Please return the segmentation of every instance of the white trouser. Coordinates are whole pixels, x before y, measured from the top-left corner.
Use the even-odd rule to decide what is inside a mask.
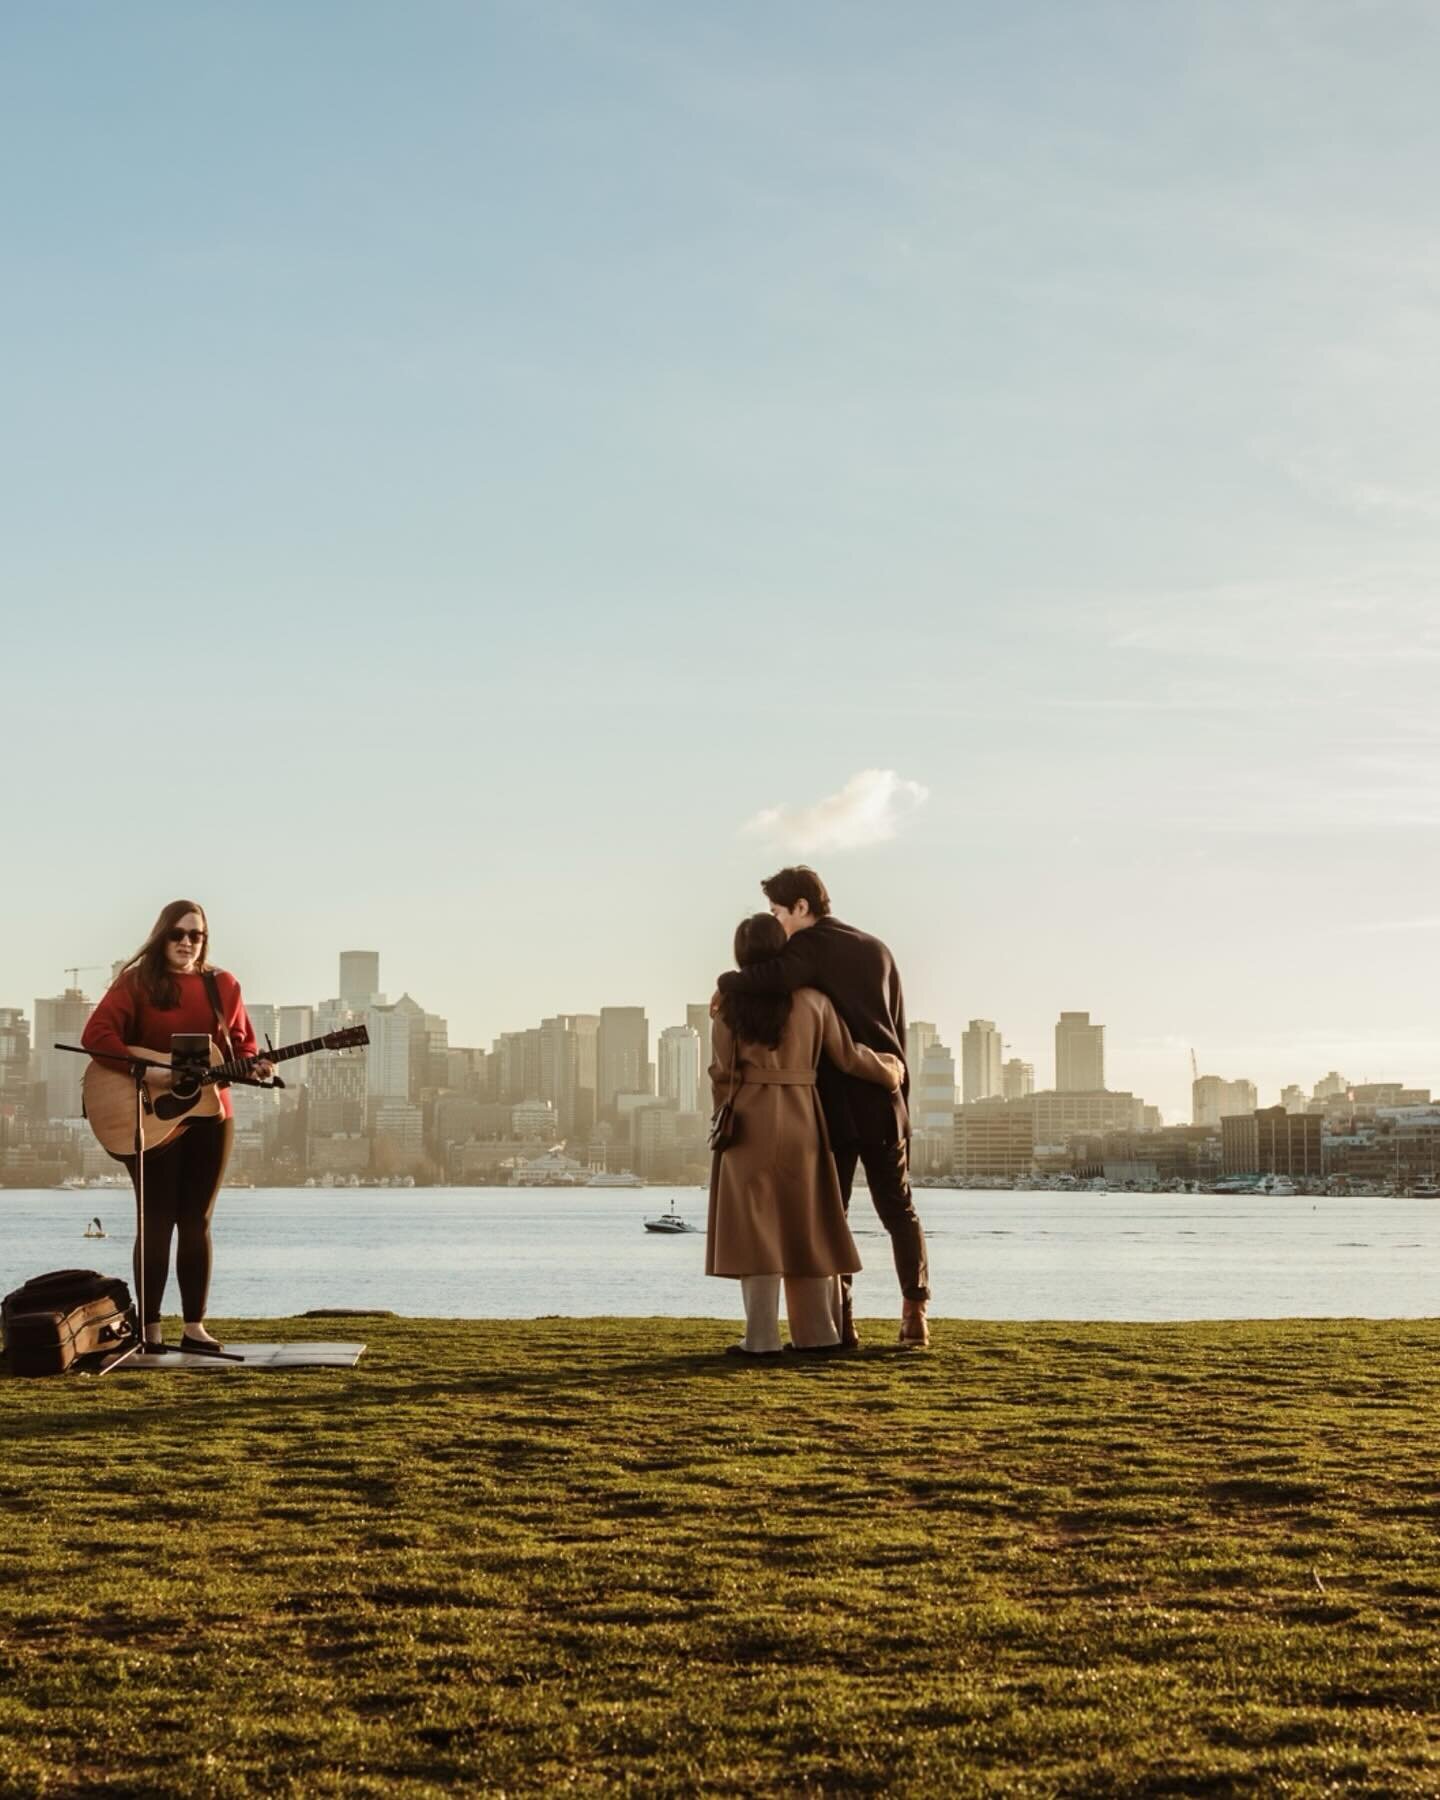
[[[836,1344],[840,1341],[841,1285],[838,1277],[783,1278],[791,1340],[799,1347],[812,1348]],[[740,1283],[746,1322],[743,1348],[756,1354],[780,1349],[779,1300],[782,1277],[777,1276],[742,1276]]]
[[[779,1312],[780,1276],[741,1276],[740,1285],[745,1314],[746,1327],[742,1347],[753,1354],[780,1351]]]
[[[786,1309],[791,1341],[799,1347],[814,1348],[835,1345],[841,1341],[841,1282],[838,1276],[815,1278],[785,1278]]]

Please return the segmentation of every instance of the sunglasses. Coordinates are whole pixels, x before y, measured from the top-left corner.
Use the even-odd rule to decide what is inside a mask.
[[[174,944],[193,941],[199,943],[205,940],[206,932],[202,930],[174,929],[168,933],[169,941]]]

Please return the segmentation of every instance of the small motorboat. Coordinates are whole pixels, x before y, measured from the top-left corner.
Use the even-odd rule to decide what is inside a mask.
[[[108,1236],[99,1217],[95,1217],[87,1224],[82,1236],[87,1239],[103,1239]]]
[[[685,1220],[675,1209],[673,1204],[666,1212],[657,1218],[644,1221],[644,1227],[647,1232],[659,1234],[680,1234],[697,1232],[700,1228]]]

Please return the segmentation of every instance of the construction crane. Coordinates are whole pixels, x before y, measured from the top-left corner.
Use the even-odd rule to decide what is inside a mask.
[[[1193,1046],[1190,1050],[1190,1059],[1192,1070],[1192,1080],[1198,1082],[1199,1078],[1197,1061]]]
[[[108,969],[109,965],[79,965],[67,967],[63,972],[68,976],[67,988],[71,990],[78,989],[78,976],[82,973],[94,972],[99,969]]]

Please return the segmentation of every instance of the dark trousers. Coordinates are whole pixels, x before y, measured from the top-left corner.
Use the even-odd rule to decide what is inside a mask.
[[[172,1241],[178,1237],[175,1260],[183,1320],[197,1323],[205,1317],[212,1267],[210,1221],[228,1160],[233,1134],[233,1119],[213,1118],[188,1122],[166,1144],[147,1152],[144,1159],[143,1282],[138,1241],[135,1262],[137,1290],[143,1285],[146,1324],[158,1322],[169,1269]],[[134,1155],[120,1158],[134,1182]]]
[[[847,1213],[857,1164],[863,1165],[876,1211],[891,1240],[894,1262],[904,1298],[914,1301],[929,1301],[928,1258],[923,1229],[914,1208],[908,1170],[908,1142],[839,1148],[833,1155]],[[850,1310],[850,1276],[842,1277],[846,1313]]]

